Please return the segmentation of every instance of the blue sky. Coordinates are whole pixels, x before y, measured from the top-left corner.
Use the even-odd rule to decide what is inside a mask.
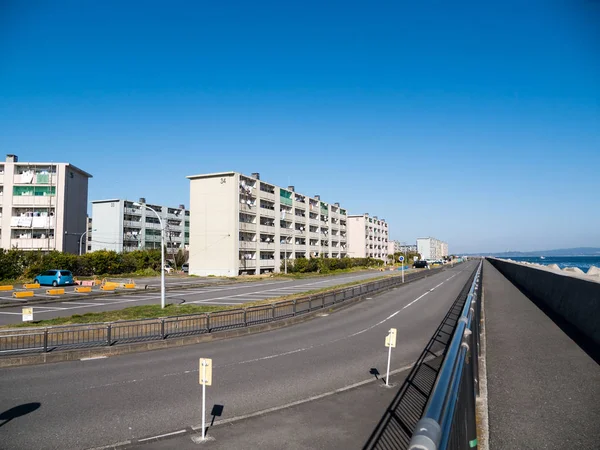
[[[95,175],[90,181],[89,199],[146,197],[149,202],[174,205],[190,203],[187,175],[219,171],[261,172],[261,179],[280,185],[294,184],[297,191],[340,203],[352,213],[368,212],[388,220],[392,238],[410,242],[423,235],[448,240],[452,252],[527,250],[600,245],[600,2],[589,0],[519,2],[310,2],[3,1],[0,7],[0,148],[24,161],[54,160],[70,162]]]

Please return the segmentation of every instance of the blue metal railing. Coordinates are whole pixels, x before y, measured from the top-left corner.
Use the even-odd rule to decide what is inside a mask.
[[[472,449],[477,447],[477,438],[475,418],[475,400],[479,392],[478,366],[480,327],[481,285],[480,281],[482,264],[480,263],[470,289],[437,379],[421,420],[417,424],[408,448],[414,450]]]

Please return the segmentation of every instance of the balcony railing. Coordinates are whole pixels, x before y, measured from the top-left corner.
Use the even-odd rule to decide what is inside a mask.
[[[12,238],[11,241],[11,247],[18,249],[26,249],[30,250],[35,249],[55,249],[55,238]]]
[[[240,230],[251,231],[256,231],[257,227],[258,226],[254,223],[243,222],[239,222],[239,228]]]

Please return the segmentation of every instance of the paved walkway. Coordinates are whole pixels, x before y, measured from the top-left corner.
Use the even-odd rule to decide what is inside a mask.
[[[204,448],[213,450],[250,449],[272,450],[339,449],[357,450],[362,449],[410,371],[406,370],[390,377],[391,387],[385,387],[381,378],[370,383],[325,397],[262,415],[215,426],[208,429],[208,436],[211,440],[199,443],[193,442],[201,437],[199,432],[191,432],[174,437],[166,438],[131,445],[124,448],[131,449],[158,450],[176,449],[183,450]],[[207,405],[207,412],[211,411],[212,405]],[[210,425],[210,417],[206,425]]]
[[[487,338],[487,358],[490,449],[563,449],[568,448],[587,449],[600,448],[600,366],[589,356],[549,318],[488,262],[484,262],[483,282]]]

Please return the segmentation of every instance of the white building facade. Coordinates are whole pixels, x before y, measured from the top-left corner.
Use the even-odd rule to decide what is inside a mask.
[[[186,249],[189,243],[189,226],[190,212],[182,205],[176,208],[172,207],[148,204],[144,198],[140,198],[140,206],[134,205],[133,201],[119,199],[97,200],[92,202],[92,219],[89,233],[91,234],[90,245],[90,251],[105,250],[112,250],[118,252],[124,252],[142,249],[160,249],[161,237],[161,225],[157,215],[145,206],[149,207],[156,211],[160,218],[165,229],[165,243],[168,257],[180,249]]]
[[[438,260],[448,256],[448,245],[446,242],[430,237],[425,238],[417,238],[417,250],[423,260]]]
[[[318,195],[313,196],[297,193],[292,185],[285,188],[262,181],[258,172],[249,176],[236,172],[224,172],[190,176],[190,242],[189,273],[196,275],[236,276],[242,274],[256,274],[280,271],[282,262],[303,258],[319,257],[340,258],[347,256],[347,212],[337,203],[332,204],[322,201]]]
[[[376,216],[371,217],[368,213],[361,215],[348,215],[348,255],[351,257],[361,258],[368,257],[375,258],[387,261],[388,254],[389,234],[388,225],[384,219],[380,219]]]
[[[79,254],[79,244],[86,230],[87,219],[88,181],[91,175],[68,163],[38,162],[19,162],[17,155],[7,155],[5,162],[0,164],[0,246],[5,249],[35,250],[48,251],[54,250]]]

